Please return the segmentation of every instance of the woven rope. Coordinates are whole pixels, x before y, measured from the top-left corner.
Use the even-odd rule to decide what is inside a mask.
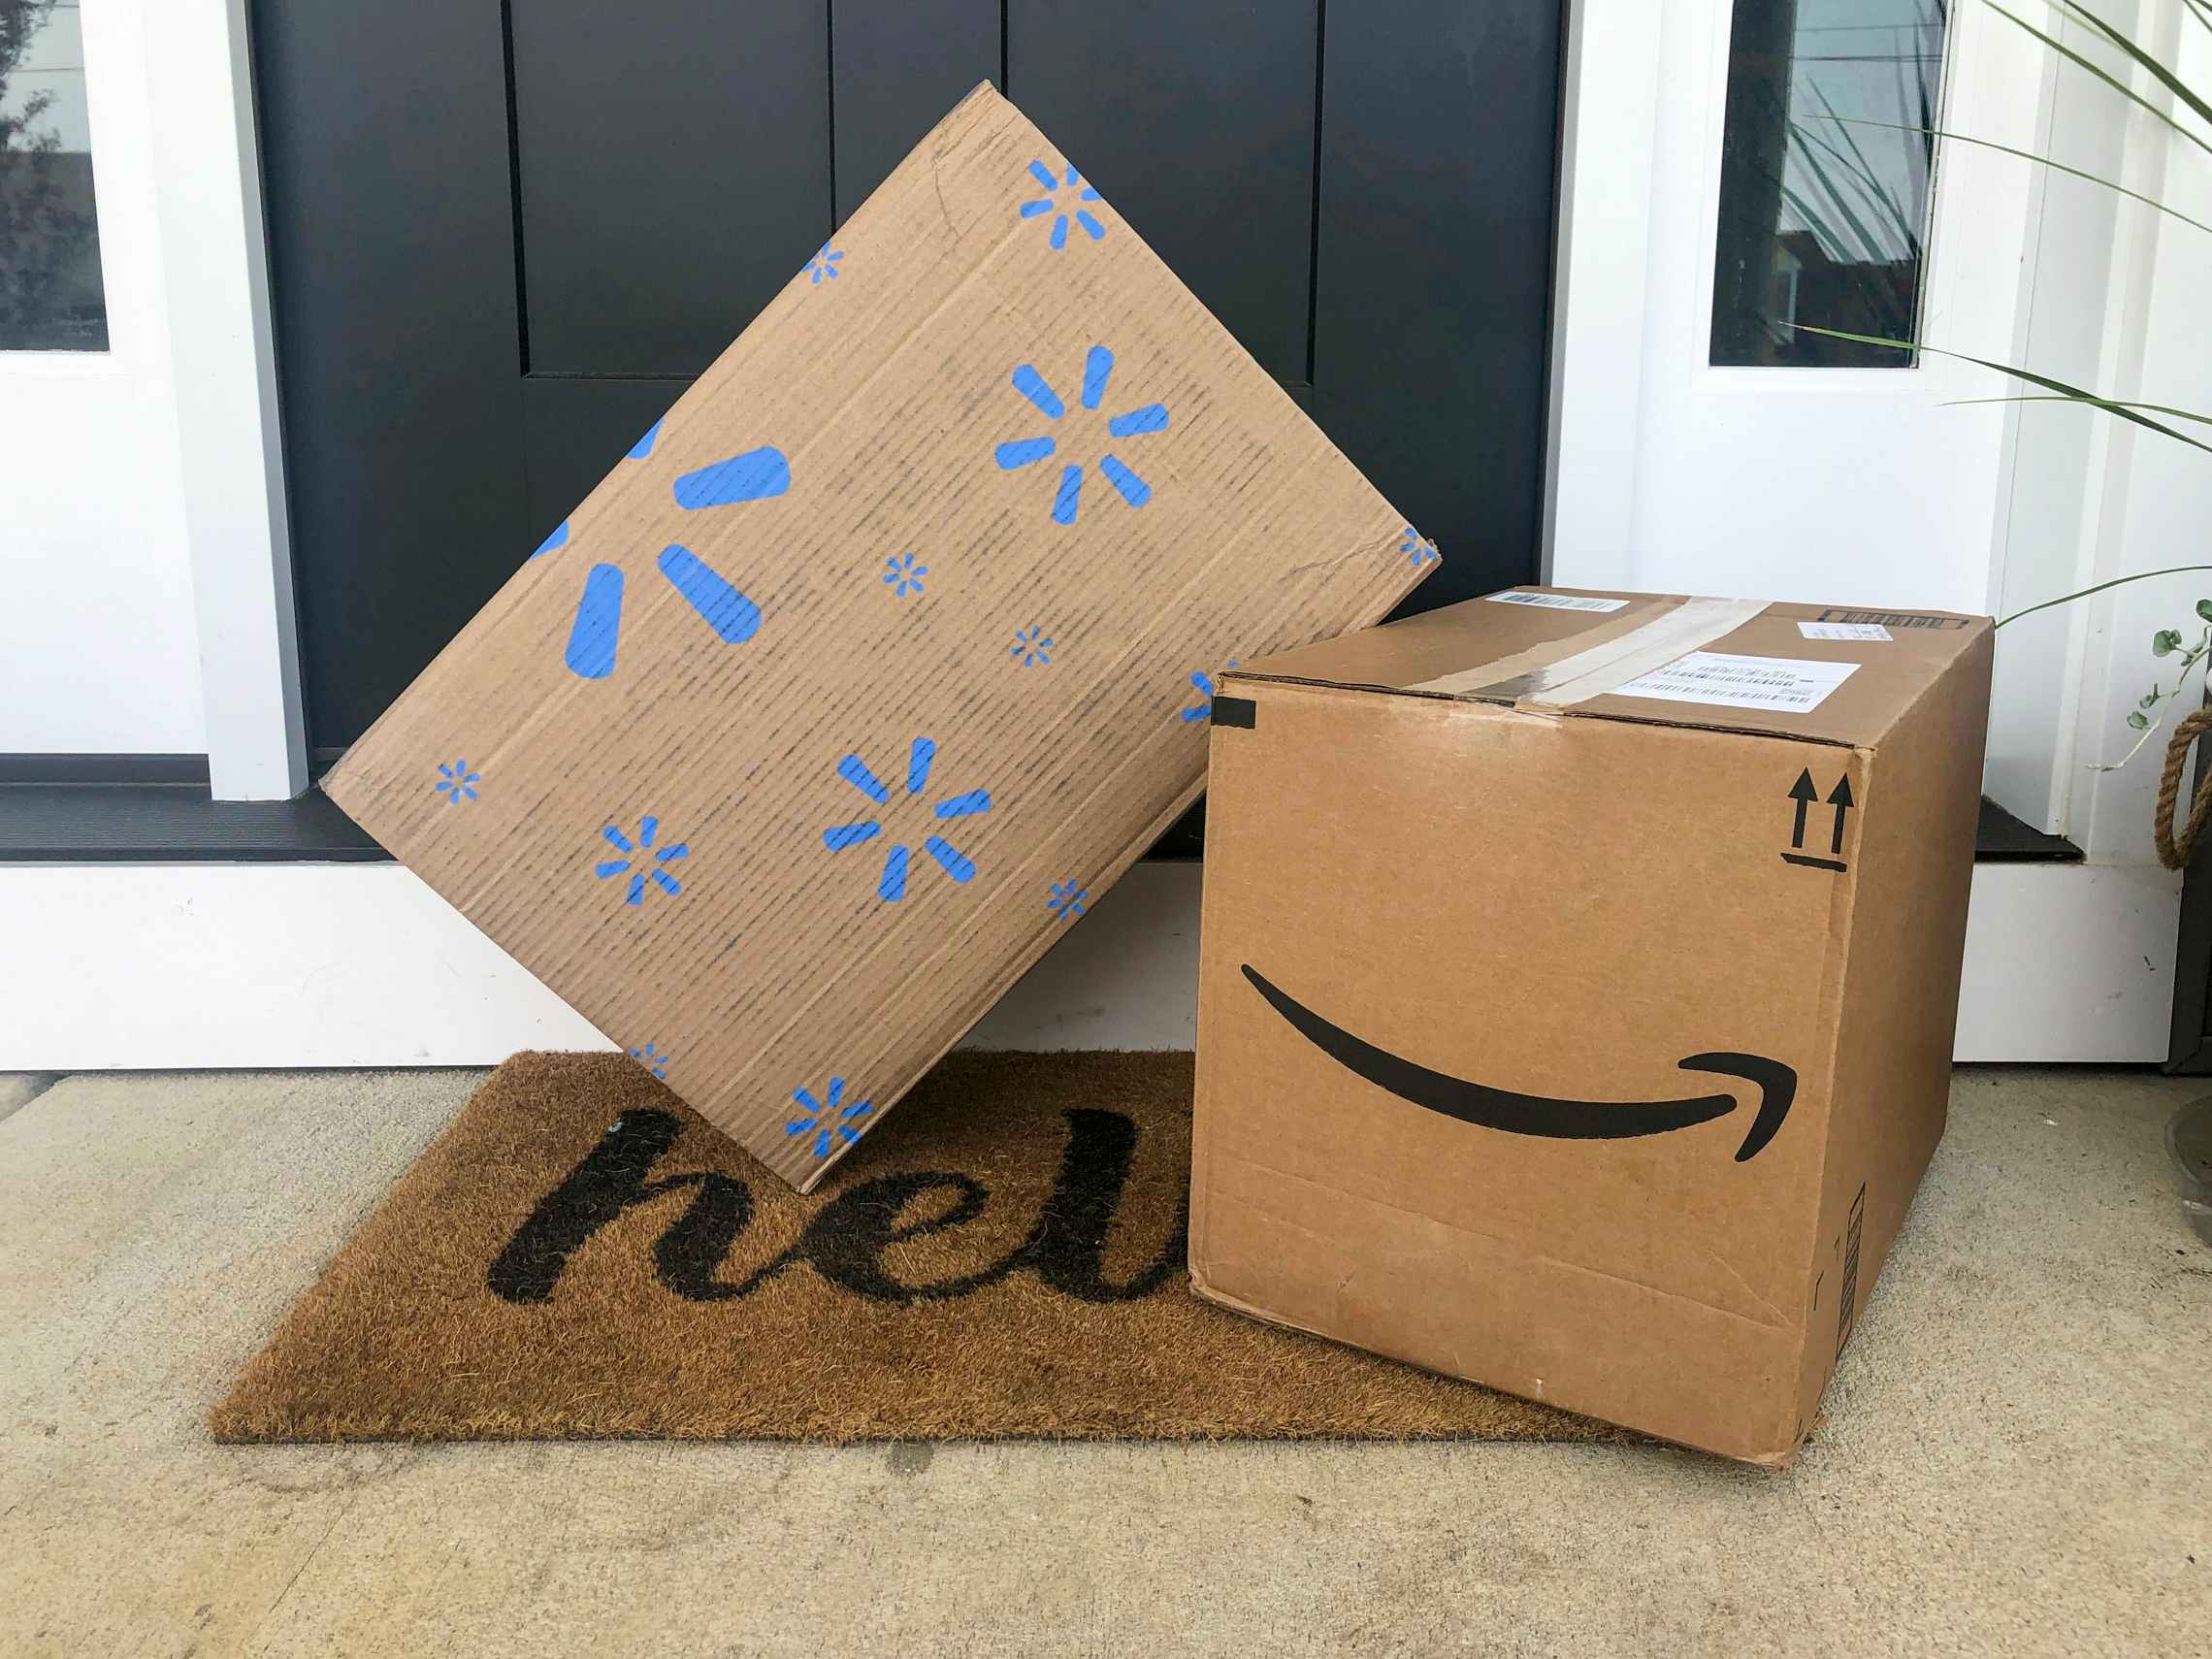
[[[2190,862],[2199,836],[2212,813],[2212,772],[2208,772],[2196,794],[2187,823],[2176,837],[2171,828],[2179,795],[2181,776],[2192,745],[2199,735],[2212,729],[2212,708],[2190,713],[2178,722],[2168,739],[2156,810],[2154,833],[2159,860],[2166,868],[2180,870]]]

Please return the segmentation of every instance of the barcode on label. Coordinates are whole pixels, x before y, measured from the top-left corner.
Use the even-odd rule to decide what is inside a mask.
[[[1813,710],[1860,667],[1856,664],[1758,657],[1698,651],[1690,653],[1617,687],[1616,695],[1663,700],[1797,712]]]
[[[1798,625],[1803,636],[1811,639],[1868,641],[1893,641],[1894,637],[1887,628],[1878,623],[1842,623],[1801,620]]]
[[[1630,602],[1627,599],[1591,597],[1519,591],[1509,591],[1484,596],[1492,602],[1578,611],[1610,612],[1623,607]]]

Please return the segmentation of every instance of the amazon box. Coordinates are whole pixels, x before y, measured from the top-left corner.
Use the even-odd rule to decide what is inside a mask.
[[[1739,1459],[1785,1463],[1803,1439],[1944,1125],[1992,657],[1986,618],[1523,588],[1248,665],[1227,674],[1214,706],[1198,1042],[1190,1272],[1202,1296],[1246,1313]]]
[[[812,1186],[1196,797],[1215,677],[1224,665],[1374,623],[1435,564],[1435,551],[1354,470],[1042,133],[986,85],[969,94],[821,248],[794,248],[791,282],[536,551],[329,776],[330,796],[475,925],[711,1121],[801,1188]]]

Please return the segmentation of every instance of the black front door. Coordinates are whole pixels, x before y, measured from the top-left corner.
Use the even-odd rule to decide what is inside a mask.
[[[350,743],[944,112],[980,79],[997,82],[1446,556],[1417,601],[1440,603],[1535,575],[1544,439],[1561,0],[396,0],[374,8],[257,0],[253,22],[282,403],[310,739],[321,750]]]

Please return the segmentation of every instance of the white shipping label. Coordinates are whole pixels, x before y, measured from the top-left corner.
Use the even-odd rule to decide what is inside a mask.
[[[1615,688],[1613,694],[1662,700],[1802,713],[1814,709],[1857,669],[1860,665],[1694,651]]]
[[[1841,623],[1801,620],[1798,625],[1803,636],[1809,639],[1892,642],[1893,636],[1883,625],[1872,623]]]
[[[1509,591],[1483,596],[1491,602],[1587,612],[1611,612],[1626,606],[1631,602],[1618,598],[1603,598],[1519,591]]]

